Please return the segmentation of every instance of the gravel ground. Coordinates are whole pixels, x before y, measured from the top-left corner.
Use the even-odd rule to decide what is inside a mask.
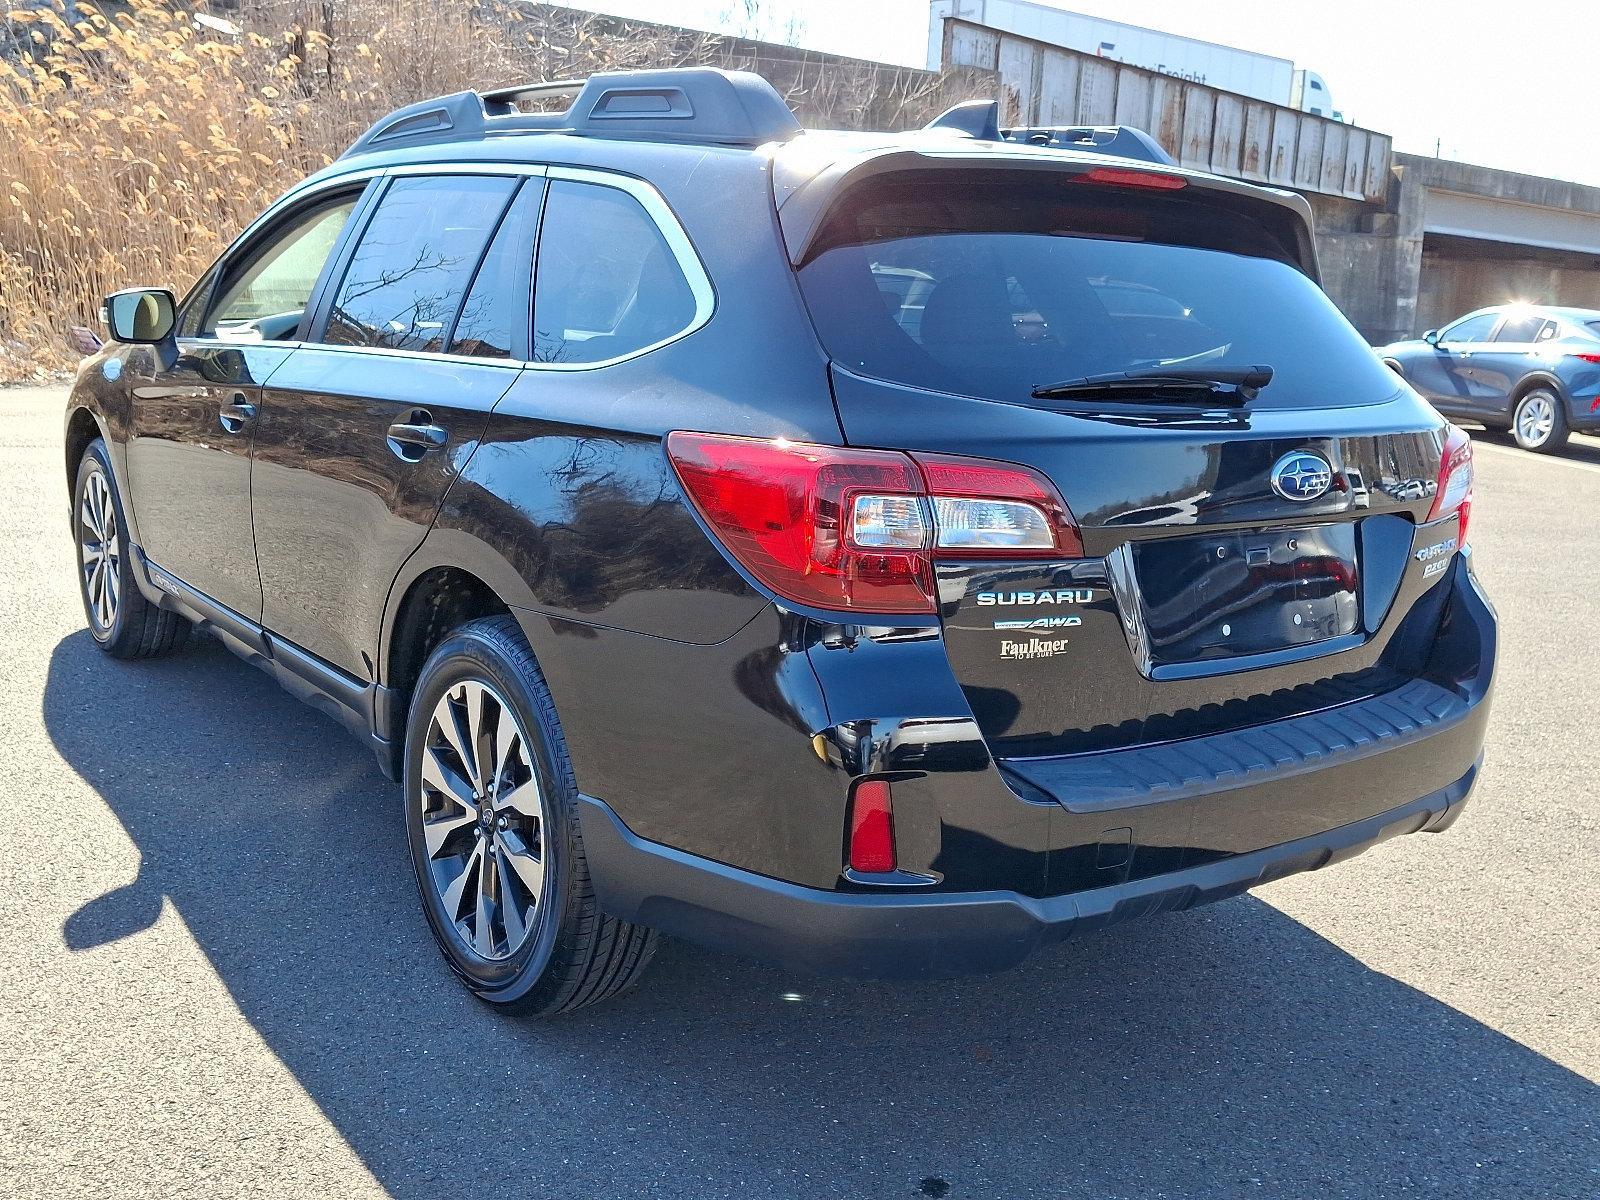
[[[813,979],[683,945],[667,946],[640,992],[555,1024],[516,1023],[476,1003],[447,976],[417,909],[394,792],[355,740],[210,642],[161,663],[117,664],[93,650],[74,587],[59,446],[62,388],[0,390],[0,632],[0,858],[9,881],[0,894],[0,1196],[235,1196],[866,1197],[1600,1196],[1600,828],[1593,732],[1600,709],[1600,442],[1579,438],[1563,458],[1540,459],[1483,439],[1473,540],[1503,621],[1502,664],[1485,774],[1469,812],[1447,835],[1394,841],[1334,870],[1274,883],[1252,896],[1057,946],[1010,974],[934,985],[865,984]]]

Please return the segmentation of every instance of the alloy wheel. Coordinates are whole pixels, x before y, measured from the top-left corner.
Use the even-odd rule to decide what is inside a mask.
[[[1554,406],[1549,396],[1542,392],[1536,392],[1525,398],[1518,407],[1516,418],[1516,430],[1518,439],[1524,446],[1533,447],[1542,445],[1551,435],[1554,429],[1556,416]]]
[[[490,684],[468,679],[449,688],[436,704],[428,726],[421,767],[421,818],[428,870],[446,919],[467,949],[485,960],[504,960],[519,951],[536,927],[545,901],[547,811],[527,737],[509,703]]]
[[[120,600],[120,537],[115,509],[108,481],[102,470],[96,469],[88,473],[79,508],[79,533],[80,563],[90,616],[96,630],[104,634],[114,625]]]

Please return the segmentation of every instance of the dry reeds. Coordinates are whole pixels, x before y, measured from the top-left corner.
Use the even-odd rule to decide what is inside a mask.
[[[260,210],[296,180],[332,161],[377,115],[427,96],[527,79],[575,77],[601,70],[702,63],[759,69],[786,91],[802,118],[821,125],[901,127],[973,92],[973,81],[853,64],[745,42],[607,18],[551,6],[421,0],[248,0],[221,21],[168,0],[135,0],[99,11],[86,3],[54,0],[40,7],[9,12],[0,28],[0,383],[34,378],[68,367],[75,356],[64,339],[69,325],[93,326],[101,296],[139,283],[186,287]]]

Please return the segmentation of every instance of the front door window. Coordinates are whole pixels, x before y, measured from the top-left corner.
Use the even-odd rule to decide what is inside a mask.
[[[252,342],[295,339],[316,284],[340,234],[357,203],[358,196],[345,196],[319,205],[292,221],[290,227],[258,253],[249,254],[239,266],[225,273],[200,334],[225,340]]]

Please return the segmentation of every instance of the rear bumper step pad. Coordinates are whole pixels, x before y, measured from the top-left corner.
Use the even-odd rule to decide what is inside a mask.
[[[1001,771],[1019,793],[1036,800],[1057,800],[1072,812],[1090,812],[1173,801],[1280,780],[1395,749],[1440,732],[1467,716],[1473,706],[1458,693],[1425,679],[1415,679],[1390,692],[1334,708],[1244,729],[1162,744],[1055,758],[998,760]]]

